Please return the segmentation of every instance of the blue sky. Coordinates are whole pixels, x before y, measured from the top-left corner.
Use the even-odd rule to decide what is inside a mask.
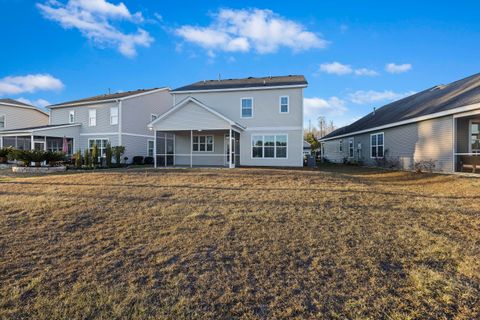
[[[0,96],[21,99],[42,106],[104,93],[165,86],[176,87],[203,79],[229,78],[293,74],[304,74],[310,84],[305,91],[306,125],[310,119],[314,125],[319,114],[325,116],[338,126],[347,124],[369,112],[374,107],[438,84],[451,82],[480,71],[480,23],[478,19],[479,1],[419,1],[399,1],[395,4],[387,1],[193,1],[189,2],[114,0],[0,0],[0,27],[3,45],[0,51]]]

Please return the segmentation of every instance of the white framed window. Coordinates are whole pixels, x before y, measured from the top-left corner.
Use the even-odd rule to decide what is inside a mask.
[[[289,96],[281,96],[279,100],[279,112],[282,113],[289,113]]]
[[[252,143],[252,152],[251,154],[252,158],[287,158],[287,142],[288,138],[286,134],[273,134],[271,135],[252,135],[251,139]]]
[[[199,152],[213,152],[214,150],[214,136],[212,135],[195,135],[194,137],[193,135],[192,146],[192,151]]]
[[[154,140],[148,140],[147,145],[147,154],[149,157],[153,157],[154,155],[154,142],[155,144]]]
[[[241,118],[252,118],[253,116],[253,98],[241,98]]]
[[[6,128],[6,116],[4,115],[0,115],[0,129],[2,129]]]
[[[109,139],[107,138],[101,138],[97,139],[96,138],[92,139],[88,139],[89,144],[89,151],[91,152],[96,144],[99,150],[99,157],[105,157],[106,155],[106,148],[109,142]]]
[[[89,109],[89,123],[88,121],[89,126],[96,126],[96,109]]]
[[[110,110],[110,124],[113,125],[117,125],[118,123],[119,115],[119,111],[118,107],[111,107]]]
[[[480,153],[480,121],[478,120],[470,120],[469,123],[469,132],[470,140],[469,149],[469,153]]]
[[[371,134],[371,141],[370,139],[371,145],[371,158],[383,158],[384,156],[384,133],[382,132],[380,133]]]
[[[158,117],[159,116],[155,114],[151,114],[150,122],[151,122],[155,121]]]
[[[68,120],[70,124],[74,123],[75,121],[75,112],[74,110],[70,110],[69,112],[69,116]]]
[[[340,139],[339,142],[339,151],[342,152],[343,152],[343,139]]]
[[[352,158],[354,157],[354,138],[349,138],[349,157]]]

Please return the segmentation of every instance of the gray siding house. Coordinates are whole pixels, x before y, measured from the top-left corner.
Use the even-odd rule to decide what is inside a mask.
[[[339,163],[346,162],[361,162],[365,164],[374,166],[378,164],[380,160],[395,163],[404,170],[413,170],[416,164],[424,162],[435,163],[434,171],[451,173],[459,171],[475,170],[480,158],[480,73],[446,85],[439,85],[384,106],[376,110],[348,126],[338,129],[321,139],[323,157],[330,161]]]
[[[201,81],[173,90],[174,107],[148,125],[156,135],[155,163],[156,167],[167,166],[224,166],[232,168],[236,166],[279,166],[298,167],[303,165],[303,89],[308,86],[304,76],[280,76],[272,77]]]
[[[8,133],[11,138],[31,140],[30,148],[58,151],[62,150],[63,138],[67,139],[69,146],[69,155],[78,150],[91,149],[95,143],[99,147],[101,154],[105,155],[105,148],[108,143],[114,146],[125,145],[125,156],[131,160],[134,156],[154,156],[154,139],[153,132],[147,128],[147,124],[172,107],[173,102],[169,88],[155,88],[157,89],[140,90],[111,94],[106,94],[49,106],[50,112],[50,122],[46,125],[13,130]]]

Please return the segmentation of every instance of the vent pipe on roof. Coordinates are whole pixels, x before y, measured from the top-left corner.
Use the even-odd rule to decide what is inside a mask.
[[[373,115],[375,115],[376,111],[376,107],[374,107],[373,110]]]
[[[221,79],[221,74],[219,72],[218,77],[218,81],[222,80]]]
[[[263,81],[263,85],[266,85],[266,81],[264,79]]]

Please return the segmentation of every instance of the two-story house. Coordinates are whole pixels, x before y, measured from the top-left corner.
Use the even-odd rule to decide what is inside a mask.
[[[155,132],[155,166],[226,166],[232,168],[237,165],[250,166],[280,166],[299,167],[303,165],[303,89],[308,86],[304,76],[289,76],[201,81],[172,90],[174,107],[161,115],[148,126]]]
[[[68,144],[68,155],[78,150],[92,149],[95,143],[100,150],[101,156],[104,156],[107,144],[114,146],[125,145],[125,156],[131,160],[134,156],[154,156],[154,138],[153,133],[146,125],[173,106],[173,99],[169,88],[158,88],[156,89],[140,90],[101,95],[49,106],[50,112],[50,119],[47,114],[44,123],[33,121],[31,127],[26,126],[22,128],[5,131],[0,134],[3,138],[4,146],[12,146],[19,149],[35,149],[55,151],[62,151],[65,139]],[[6,124],[11,117],[7,115]]]
[[[40,127],[48,125],[49,119],[49,114],[31,105],[11,99],[0,99],[0,148],[9,146],[22,149],[26,148],[31,149],[31,137],[18,140],[16,137],[15,131],[22,130],[22,128],[33,127]]]

